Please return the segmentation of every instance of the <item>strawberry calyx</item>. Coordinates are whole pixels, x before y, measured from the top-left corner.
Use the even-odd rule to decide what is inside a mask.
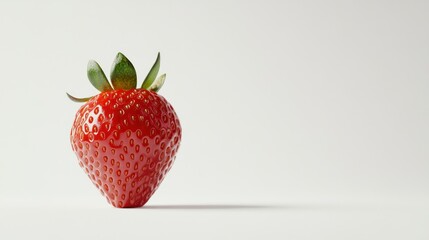
[[[121,53],[118,53],[112,65],[111,70],[110,78],[114,89],[121,89],[126,90],[135,89],[137,84],[137,75],[134,67],[130,61]]]
[[[141,88],[146,89],[148,89],[153,83],[159,71],[160,65],[160,53],[158,53],[157,58],[154,64],[149,72],[146,77],[142,84]]]
[[[110,83],[99,64],[93,60],[89,60],[87,67],[87,75],[90,82],[95,88],[101,92],[111,91],[120,89],[127,90],[136,89],[137,83],[137,75],[133,64],[125,56],[125,55],[119,52],[116,56],[111,68],[110,77]],[[160,53],[158,53],[156,60],[143,82],[140,88],[155,92],[158,92],[164,83],[165,82],[166,74],[162,74],[157,78],[160,66]],[[69,98],[70,99],[75,102],[86,102],[95,96],[83,98],[78,98],[66,93]]]

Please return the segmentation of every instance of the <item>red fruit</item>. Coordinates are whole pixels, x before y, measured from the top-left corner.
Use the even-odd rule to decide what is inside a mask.
[[[162,96],[158,95],[155,91],[159,89],[159,83],[157,89],[148,86],[149,90],[132,88],[128,89],[111,89],[103,92],[89,99],[78,111],[71,130],[71,140],[72,148],[78,157],[80,165],[91,180],[112,205],[116,207],[140,207],[144,205],[156,190],[171,167],[181,140],[181,128],[179,120],[173,108]],[[105,83],[92,84],[98,88],[102,85],[105,89],[109,89]],[[82,101],[88,99],[78,99],[71,97],[74,101]],[[128,82],[124,85],[134,85]],[[128,60],[121,54],[121,58]],[[159,66],[159,56],[157,60]]]

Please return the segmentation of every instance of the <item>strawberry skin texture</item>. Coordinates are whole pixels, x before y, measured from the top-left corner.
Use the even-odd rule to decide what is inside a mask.
[[[88,101],[78,110],[70,134],[72,148],[78,158],[79,164],[94,184],[115,208],[142,207],[154,193],[171,167],[173,163],[180,144],[181,136],[181,128],[179,120],[173,108],[163,97],[152,91],[140,89],[123,90],[119,89],[100,93]]]

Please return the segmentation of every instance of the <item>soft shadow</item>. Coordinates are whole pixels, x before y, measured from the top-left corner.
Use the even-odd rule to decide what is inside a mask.
[[[274,211],[283,210],[325,210],[334,208],[338,208],[331,205],[304,204],[300,205],[299,204],[293,205],[287,205],[263,204],[178,204],[174,205],[146,205],[139,209],[156,210],[270,210]]]
[[[144,209],[167,209],[188,210],[228,210],[237,209],[235,210],[242,209],[267,209],[282,208],[282,206],[259,205],[251,205],[231,204],[184,204],[180,205],[148,205],[141,208]]]

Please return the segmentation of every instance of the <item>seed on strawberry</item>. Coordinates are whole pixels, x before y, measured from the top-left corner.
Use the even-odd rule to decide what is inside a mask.
[[[143,206],[157,189],[171,167],[180,144],[181,136],[181,128],[179,120],[173,108],[166,99],[157,93],[163,84],[167,75],[163,74],[157,78],[161,59],[159,54],[152,68],[140,88],[136,88],[137,78],[135,70],[132,64],[122,53],[118,53],[113,65],[110,77],[112,85],[110,84],[98,63],[92,60],[88,64],[87,74],[92,85],[101,92],[93,97],[83,98],[75,98],[67,93],[68,97],[75,102],[85,102],[77,112],[70,134],[71,146],[78,158],[79,164],[93,183],[114,207],[122,208]]]

